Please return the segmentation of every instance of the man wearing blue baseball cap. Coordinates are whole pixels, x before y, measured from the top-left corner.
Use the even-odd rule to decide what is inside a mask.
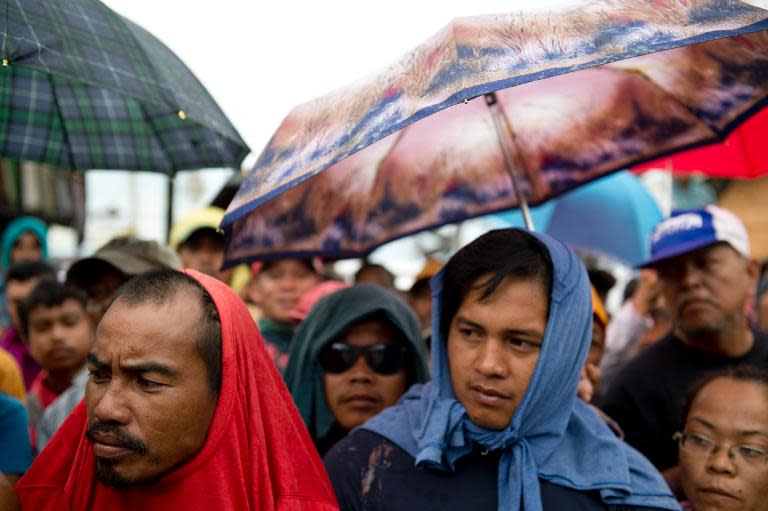
[[[657,269],[668,311],[674,320],[672,332],[644,351],[624,367],[600,402],[601,408],[619,423],[626,435],[626,441],[643,453],[661,470],[674,487],[677,480],[678,448],[672,437],[680,427],[683,401],[688,388],[704,374],[732,365],[747,364],[768,367],[768,335],[750,329],[745,309],[754,292],[758,271],[758,263],[751,259],[747,232],[741,221],[730,211],[714,206],[701,209],[677,211],[657,225],[651,235],[651,258],[640,266]]]

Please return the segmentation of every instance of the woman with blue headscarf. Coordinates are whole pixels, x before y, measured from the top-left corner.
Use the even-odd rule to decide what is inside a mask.
[[[15,219],[8,224],[3,232],[2,241],[2,247],[0,253],[0,267],[4,273],[12,263],[22,261],[38,261],[47,259],[47,227],[40,219],[30,216],[23,216]]]
[[[442,511],[478,509],[521,510],[601,510],[680,509],[658,471],[638,453],[618,439],[590,407],[577,398],[576,388],[590,346],[592,313],[590,284],[584,267],[572,251],[555,239],[514,229],[492,231],[459,251],[433,280],[432,382],[412,387],[395,407],[389,408],[346,437],[326,455],[325,462],[342,510],[438,509]]]
[[[30,216],[21,216],[9,222],[3,232],[0,244],[0,270],[2,274],[0,278],[0,328],[8,325],[8,314],[5,301],[4,286],[4,276],[11,264],[22,261],[38,261],[47,259],[47,227],[40,219]]]

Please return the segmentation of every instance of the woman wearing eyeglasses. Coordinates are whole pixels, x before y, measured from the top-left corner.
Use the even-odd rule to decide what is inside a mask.
[[[713,374],[694,387],[686,409],[684,430],[676,435],[678,442],[682,486],[688,499],[687,508],[696,511],[712,511],[716,510],[761,511],[768,510],[768,371],[747,366]]]
[[[297,331],[291,343],[290,361],[285,374],[285,381],[321,456],[349,432],[386,408],[393,405],[412,384],[427,381],[428,375],[424,343],[421,339],[418,320],[407,304],[389,291],[374,285],[360,284],[327,295],[315,304]]]

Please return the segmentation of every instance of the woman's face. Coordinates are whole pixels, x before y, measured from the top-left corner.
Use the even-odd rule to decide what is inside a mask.
[[[40,261],[42,258],[42,248],[38,239],[32,232],[25,232],[15,242],[11,250],[11,263],[16,263],[22,261]]]
[[[768,511],[768,458],[763,453],[768,452],[768,388],[756,382],[740,381],[724,377],[715,380],[703,387],[696,396],[686,419],[684,433],[687,437],[680,449],[680,465],[682,485],[686,495],[696,511],[732,510],[747,511]]]

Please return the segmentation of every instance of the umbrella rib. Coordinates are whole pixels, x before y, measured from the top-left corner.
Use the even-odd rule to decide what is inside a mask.
[[[51,74],[45,73],[46,76],[51,88],[55,114],[60,120],[63,137],[64,146],[68,152],[70,163],[70,169],[78,170],[77,167],[75,156],[72,150],[72,146],[67,129],[64,117],[61,113],[61,110],[57,93],[57,90]]]

